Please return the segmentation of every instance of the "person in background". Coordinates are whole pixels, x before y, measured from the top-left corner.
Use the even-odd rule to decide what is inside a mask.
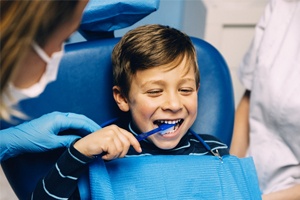
[[[300,200],[300,99],[300,0],[270,0],[263,15],[256,27],[254,39],[240,66],[238,73],[239,78],[246,89],[245,93],[240,102],[236,111],[234,131],[230,153],[239,157],[252,156],[255,163],[264,200]]]
[[[197,106],[198,91],[200,84],[200,77],[195,49],[189,37],[176,29],[161,25],[154,24],[137,27],[125,34],[115,47],[112,54],[114,84],[112,93],[119,108],[130,116],[124,115],[111,124],[74,142],[68,150],[64,153],[46,176],[40,180],[33,194],[34,199],[76,199],[80,198],[77,186],[77,180],[88,167],[88,163],[92,162],[99,155],[106,161],[124,157],[158,155],[202,155],[214,156],[197,137],[203,138],[204,142],[220,156],[227,155],[229,151],[227,146],[212,135],[195,135],[196,133],[190,130],[197,116]],[[136,137],[141,133],[153,130],[163,124],[174,124],[174,126],[164,134],[157,133],[143,139],[139,142]]]
[[[40,0],[28,1],[9,1],[1,0],[1,22],[0,26],[1,34],[1,80],[0,89],[1,95],[0,108],[1,120],[11,120],[11,116],[23,117],[27,115],[18,111],[17,106],[19,102],[25,99],[37,97],[43,92],[47,84],[56,80],[59,63],[64,53],[63,44],[77,28],[81,20],[83,10],[88,2],[87,0],[69,1],[44,1]],[[94,121],[80,114],[53,112],[27,122],[17,126],[6,129],[0,131],[0,161],[28,152],[41,152],[56,148],[70,145],[78,136],[71,135],[67,136],[57,136],[59,132],[66,129],[83,129],[89,132],[94,132],[100,128]]]

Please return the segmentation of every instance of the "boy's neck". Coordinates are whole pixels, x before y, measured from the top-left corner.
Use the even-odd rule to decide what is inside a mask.
[[[129,129],[133,134],[137,136],[138,134],[142,133],[132,121],[130,121],[128,125]]]

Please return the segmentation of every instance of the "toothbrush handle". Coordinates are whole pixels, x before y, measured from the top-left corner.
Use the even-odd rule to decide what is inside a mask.
[[[138,141],[144,140],[146,138],[153,134],[159,132],[157,131],[161,131],[160,130],[159,126],[158,128],[152,130],[148,132],[142,133],[140,134],[136,137]]]

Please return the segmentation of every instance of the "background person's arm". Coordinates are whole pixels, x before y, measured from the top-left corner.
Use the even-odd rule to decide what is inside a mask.
[[[249,142],[249,113],[250,97],[250,93],[252,93],[248,90],[246,90],[236,110],[235,117],[233,135],[230,148],[230,154],[240,157],[245,157],[248,148]]]
[[[262,198],[264,200],[299,200],[300,198],[300,184],[294,186],[293,187],[282,190],[268,194],[263,195]]]

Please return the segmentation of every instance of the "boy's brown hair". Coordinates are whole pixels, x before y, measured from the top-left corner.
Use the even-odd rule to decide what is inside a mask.
[[[143,70],[172,63],[172,68],[177,67],[186,56],[187,60],[187,65],[193,67],[197,88],[199,85],[200,77],[195,49],[189,36],[174,28],[167,26],[154,24],[152,25],[146,25],[138,27],[126,33],[114,48],[112,55],[113,71],[114,85],[119,86],[123,95],[128,98],[132,78],[138,70]]]

